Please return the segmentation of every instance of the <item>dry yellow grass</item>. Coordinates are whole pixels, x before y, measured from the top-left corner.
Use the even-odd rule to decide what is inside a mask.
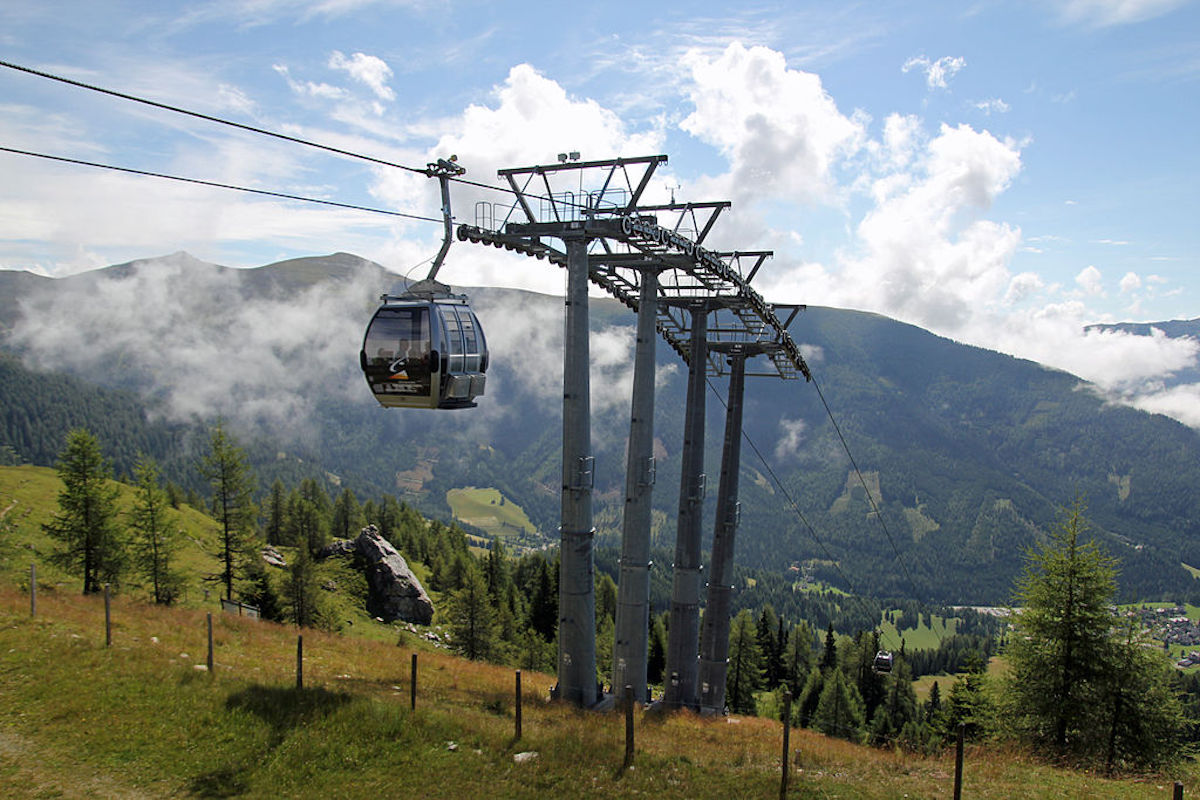
[[[637,712],[637,754],[632,770],[620,771],[625,746],[623,715],[580,711],[546,700],[554,676],[524,673],[523,739],[514,742],[514,673],[509,669],[466,661],[439,650],[420,649],[417,710],[409,710],[409,675],[415,637],[407,636],[405,646],[305,630],[305,690],[295,690],[296,629],[214,613],[215,675],[195,669],[206,660],[205,611],[149,607],[120,597],[113,599],[113,647],[105,648],[102,598],[42,592],[37,619],[30,619],[27,593],[0,587],[0,795],[7,797],[243,796],[252,797],[373,797],[416,790],[424,798],[462,798],[481,791],[492,797],[603,797],[706,798],[779,797],[782,728],[773,720]],[[927,758],[862,747],[796,729],[791,734],[790,797],[889,798],[949,798],[953,789],[953,753]],[[1169,779],[1112,781],[1045,766],[1022,755],[988,746],[968,749],[965,797],[1169,798]],[[525,750],[539,753],[533,761],[517,764],[512,756]]]

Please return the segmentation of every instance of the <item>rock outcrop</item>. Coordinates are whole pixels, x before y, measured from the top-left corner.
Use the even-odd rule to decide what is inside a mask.
[[[425,625],[431,624],[434,609],[432,602],[405,560],[388,541],[381,536],[374,525],[370,525],[352,542],[344,540],[333,543],[322,550],[318,557],[354,554],[362,558],[365,563],[364,570],[369,586],[368,611],[388,622],[399,620]]]

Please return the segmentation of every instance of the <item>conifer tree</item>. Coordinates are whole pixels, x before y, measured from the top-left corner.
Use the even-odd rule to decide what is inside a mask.
[[[280,480],[276,479],[270,488],[266,504],[266,518],[264,526],[264,532],[267,543],[273,545],[280,545],[285,543],[287,499],[285,487]]]
[[[1184,753],[1184,738],[1188,725],[1180,698],[1172,685],[1173,671],[1165,657],[1142,633],[1136,619],[1129,617],[1122,622],[1113,643],[1113,654],[1105,706],[1102,710],[1105,718],[1103,749],[1105,769],[1109,774],[1119,768],[1157,768],[1178,760]]]
[[[85,429],[70,430],[56,465],[56,472],[64,487],[58,497],[59,511],[49,523],[42,525],[45,532],[62,544],[63,548],[52,556],[53,560],[69,571],[83,575],[83,594],[99,592],[105,583],[118,583],[125,561],[124,543],[117,525],[116,501],[118,489],[109,483],[112,473],[110,463],[103,457],[97,439]]]
[[[837,666],[837,651],[835,634],[832,622],[830,622],[827,629],[822,657],[820,663],[820,668],[823,672],[828,670]]]
[[[647,660],[647,681],[651,684],[662,684],[666,662],[667,634],[663,615],[657,615],[651,614],[649,629]]]
[[[1088,526],[1081,501],[1075,501],[1052,532],[1048,543],[1032,554],[1018,583],[1017,600],[1022,609],[1014,619],[1015,635],[1010,638],[1007,653],[1012,668],[1007,685],[1005,717],[1013,734],[1035,745],[1046,747],[1059,758],[1108,768],[1160,766],[1180,757],[1184,723],[1179,699],[1171,689],[1167,661],[1158,649],[1144,647],[1132,620],[1118,621],[1110,607],[1116,591],[1115,561],[1085,536]]]
[[[840,669],[834,669],[826,676],[825,685],[812,720],[812,727],[828,735],[858,741],[862,738],[862,727],[864,723],[864,715],[862,701],[855,686]]]
[[[284,595],[291,621],[299,627],[317,627],[322,616],[320,589],[315,563],[307,547],[299,547],[293,559],[284,582]]]
[[[134,503],[130,513],[130,525],[134,534],[133,549],[136,566],[151,586],[155,603],[167,605],[176,601],[182,586],[182,577],[173,564],[179,545],[179,536],[167,492],[161,487],[157,464],[149,457],[141,456],[134,467],[137,486]]]
[[[471,566],[464,570],[461,587],[451,595],[448,612],[453,647],[460,653],[471,660],[486,659],[492,655],[497,641],[495,614],[483,574],[477,563],[472,561]]]
[[[946,735],[954,735],[959,725],[964,725],[964,735],[967,740],[976,740],[992,733],[994,712],[991,700],[985,690],[987,681],[986,672],[986,665],[977,653],[969,653],[964,673],[960,674],[950,690],[945,718],[947,726]]]
[[[254,478],[243,451],[232,437],[226,433],[222,422],[218,422],[210,436],[210,451],[201,458],[200,471],[212,489],[212,510],[220,528],[220,543],[216,555],[221,565],[221,571],[217,578],[224,584],[226,600],[232,600],[234,581],[241,576],[241,571],[254,544],[255,534],[255,511],[252,501]]]
[[[330,537],[336,539],[353,539],[357,537],[364,526],[361,507],[353,491],[347,487],[342,490],[333,504],[330,517]]]
[[[813,667],[813,655],[812,646],[813,634],[807,623],[803,621],[792,629],[783,658],[783,682],[792,693],[794,698],[799,698],[809,673]]]
[[[752,714],[755,710],[755,692],[762,688],[763,682],[762,657],[755,623],[749,609],[742,609],[732,621],[729,638],[729,658],[726,682],[726,704],[732,713]]]
[[[781,656],[782,652],[782,644],[777,637],[779,628],[781,622],[772,606],[768,602],[761,610],[755,629],[761,661],[760,665],[765,688],[772,689],[778,686],[782,670]]]
[[[802,727],[810,727],[825,686],[825,673],[820,669],[814,669],[810,671],[798,698],[796,714],[798,724]]]

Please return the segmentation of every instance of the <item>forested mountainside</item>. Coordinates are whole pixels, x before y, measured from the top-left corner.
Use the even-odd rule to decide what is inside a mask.
[[[1199,435],[1176,421],[1108,403],[1078,378],[1026,361],[960,344],[881,316],[812,306],[792,326],[862,475],[855,471],[813,385],[759,378],[747,381],[746,432],[754,446],[743,448],[738,564],[792,576],[805,574],[857,592],[956,603],[1005,603],[1024,552],[1074,498],[1083,496],[1102,543],[1121,560],[1123,597],[1199,595],[1181,562],[1200,566]],[[139,448],[149,448],[168,472],[172,457],[187,460],[191,432],[222,416],[244,441],[262,481],[308,473],[366,492],[396,491],[426,513],[446,517],[445,491],[462,486],[493,486],[522,507],[550,541],[558,521],[562,298],[498,289],[469,290],[493,349],[487,391],[477,409],[451,412],[384,410],[375,406],[358,371],[356,353],[376,298],[396,277],[354,255],[339,254],[242,270],[224,269],[176,254],[56,281],[0,272],[0,325],[6,347],[26,366],[4,361],[2,447],[31,464],[53,460],[55,427],[88,424],[104,439],[125,439],[112,454],[119,471]],[[596,460],[596,518],[602,543],[615,543],[620,527],[633,315],[612,300],[593,301],[593,438]],[[655,544],[669,552],[674,538],[685,373],[672,351],[661,346],[656,418]],[[714,380],[708,398],[707,472],[715,492],[723,424],[724,382]],[[73,337],[87,342],[86,355],[61,345]],[[880,509],[875,515],[862,482]]]

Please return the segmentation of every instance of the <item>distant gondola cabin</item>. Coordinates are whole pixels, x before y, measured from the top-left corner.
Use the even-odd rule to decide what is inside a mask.
[[[488,354],[482,328],[465,297],[453,295],[433,298],[386,295],[368,326],[360,356],[363,372],[376,400],[385,407],[449,409],[474,407],[476,398],[484,394]]]

